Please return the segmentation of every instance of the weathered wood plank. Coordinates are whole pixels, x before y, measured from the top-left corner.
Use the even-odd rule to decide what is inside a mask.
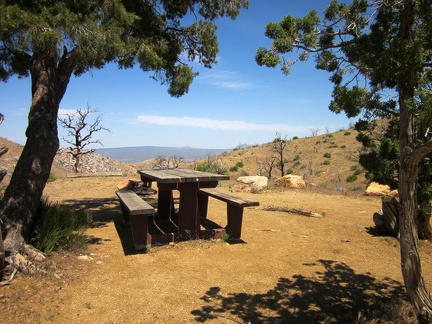
[[[137,195],[134,191],[130,190],[120,190],[116,192],[116,193],[119,198],[122,202],[125,207],[129,211],[130,215],[147,215],[155,213],[155,209],[149,204]]]
[[[232,195],[224,192],[222,192],[214,188],[203,188],[199,190],[199,193],[208,195],[209,196],[223,201],[236,206],[239,207],[244,207],[259,206],[259,202]]]
[[[188,169],[167,169],[163,170],[139,170],[138,172],[142,178],[150,179],[159,183],[168,183],[191,182],[203,182],[214,181],[229,180],[229,176],[225,175],[215,174],[204,172]]]

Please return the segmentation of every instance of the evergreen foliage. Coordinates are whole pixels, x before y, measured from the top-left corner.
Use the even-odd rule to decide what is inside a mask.
[[[317,69],[331,73],[330,80],[334,85],[329,109],[336,113],[345,113],[347,117],[363,116],[356,129],[365,129],[375,120],[389,119],[397,125],[397,134],[393,133],[396,128],[390,127],[387,134],[378,140],[362,133],[359,137],[366,149],[360,161],[368,170],[371,179],[390,182],[393,187],[398,185],[400,201],[400,223],[402,271],[409,296],[417,311],[420,323],[432,323],[432,300],[424,287],[417,241],[418,224],[431,227],[429,222],[418,222],[418,207],[423,202],[418,199],[429,199],[431,190],[429,184],[430,161],[432,154],[432,133],[429,129],[432,120],[432,7],[429,0],[398,0],[382,1],[354,0],[350,3],[341,3],[337,0],[331,0],[321,17],[315,9],[301,19],[287,15],[279,22],[271,22],[266,27],[266,35],[273,41],[269,48],[260,47],[255,55],[258,65],[281,68],[282,73],[289,74],[291,65],[314,57]],[[292,59],[290,53],[297,53]],[[372,165],[375,158],[376,165]]]

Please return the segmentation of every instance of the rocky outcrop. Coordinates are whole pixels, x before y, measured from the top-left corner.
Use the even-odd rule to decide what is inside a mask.
[[[291,188],[301,189],[306,188],[306,184],[302,177],[301,176],[293,175],[286,175],[282,177],[275,180],[275,185],[278,186],[282,187]]]
[[[93,153],[89,153],[82,156],[82,171],[78,174],[105,175],[117,175],[135,174],[137,169],[133,166],[116,161],[107,157],[102,156],[98,154]],[[71,154],[67,152],[70,150],[62,148],[58,152],[53,163],[58,167],[63,169],[67,172],[71,174],[75,174],[74,167],[75,162]]]

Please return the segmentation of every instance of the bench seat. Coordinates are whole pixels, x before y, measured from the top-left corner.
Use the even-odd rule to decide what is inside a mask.
[[[148,232],[148,216],[152,216],[156,214],[156,212],[154,208],[140,197],[132,190],[119,190],[115,192],[119,199],[125,225],[130,222],[135,249],[140,250],[145,249],[151,245],[151,236]]]
[[[242,222],[243,216],[243,211],[245,207],[259,206],[259,202],[247,199],[240,197],[224,192],[218,190],[214,188],[203,188],[198,191],[198,201],[199,211],[200,217],[206,218],[208,209],[208,196],[222,201],[227,203],[227,224],[226,229],[228,233],[232,239],[240,239],[241,235]]]

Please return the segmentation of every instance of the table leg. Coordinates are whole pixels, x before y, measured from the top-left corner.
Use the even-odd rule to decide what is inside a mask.
[[[169,217],[174,214],[174,212],[173,195],[172,190],[161,190],[159,187],[158,194],[158,208],[157,212],[158,214],[158,218],[165,219],[171,218]]]
[[[199,236],[200,228],[200,224],[198,210],[198,201],[197,194],[199,187],[199,182],[185,182],[179,184],[178,189],[180,193],[179,220],[179,229],[180,235],[183,235],[187,238],[195,238]]]

